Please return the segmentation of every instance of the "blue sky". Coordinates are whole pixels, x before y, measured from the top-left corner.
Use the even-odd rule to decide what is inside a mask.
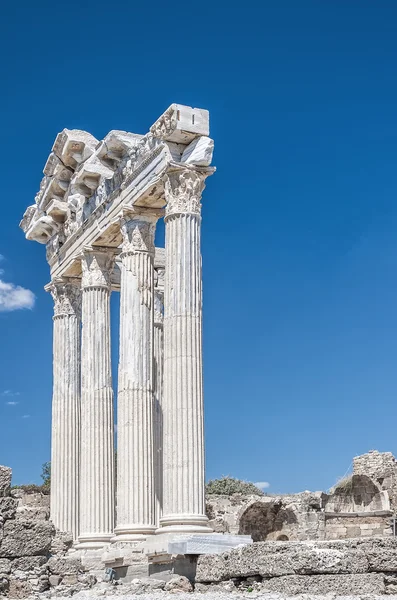
[[[374,448],[397,452],[397,234],[397,5],[394,0],[300,0],[188,3],[70,0],[66,5],[45,0],[2,3],[0,23],[1,141],[0,296],[0,463],[14,467],[14,483],[40,481],[41,464],[50,457],[50,414],[52,375],[52,299],[42,288],[50,279],[43,246],[25,240],[17,225],[26,207],[32,203],[41,178],[41,172],[57,132],[65,127],[86,129],[101,139],[111,128],[143,133],[172,102],[210,109],[217,173],[208,182],[203,201],[204,331],[207,478],[225,474],[270,484],[269,493],[328,488],[348,470],[353,456]],[[114,373],[117,361],[117,294],[112,299]]]

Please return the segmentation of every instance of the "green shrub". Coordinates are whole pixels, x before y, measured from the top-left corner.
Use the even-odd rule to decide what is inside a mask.
[[[223,495],[230,496],[237,493],[244,495],[264,495],[263,491],[258,488],[254,483],[241,480],[229,476],[225,476],[218,479],[210,480],[206,485],[206,495]]]
[[[41,485],[33,484],[26,484],[24,485],[18,485],[12,486],[11,490],[15,490],[20,489],[26,493],[41,493],[46,495],[50,494],[50,488],[49,486],[45,484]]]

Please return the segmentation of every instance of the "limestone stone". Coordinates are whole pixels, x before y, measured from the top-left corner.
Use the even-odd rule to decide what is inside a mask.
[[[55,587],[59,585],[60,584],[62,579],[61,576],[57,575],[50,575],[49,578],[49,583],[51,587]]]
[[[364,552],[368,562],[368,571],[387,572],[397,572],[397,538],[392,538],[376,538],[358,541],[358,548]]]
[[[68,550],[70,550],[73,544],[73,534],[70,532],[63,532],[57,531],[52,540],[51,547],[51,554],[62,555],[66,554]]]
[[[18,579],[11,578],[9,581],[8,597],[12,599],[21,599],[28,598],[32,593],[32,587],[28,581],[22,581]]]
[[[11,486],[12,470],[11,468],[4,466],[0,466],[0,496],[5,496],[9,494]]]
[[[385,587],[384,576],[379,573],[364,573],[362,574],[345,574],[333,575],[329,574],[305,576],[306,575],[293,575],[276,577],[262,583],[261,588],[261,592],[269,592],[276,593],[286,596],[293,596],[299,594],[303,594],[322,595],[331,594],[338,596],[370,594],[384,595],[385,591]]]
[[[11,572],[11,560],[3,558],[0,558],[0,573],[3,574],[7,574]]]
[[[18,504],[18,501],[10,496],[0,497],[0,517],[3,521],[15,518]]]
[[[189,592],[193,591],[193,587],[191,583],[187,577],[181,576],[174,576],[165,584],[164,589],[166,591],[174,591]]]
[[[0,592],[2,595],[6,595],[8,591],[9,587],[9,578],[0,573]]]
[[[325,545],[320,543],[298,542],[259,542],[254,544],[235,549],[229,552],[215,556],[205,555],[199,557],[197,567],[196,580],[200,582],[215,582],[230,579],[234,577],[247,577],[257,575],[264,577],[277,577],[295,574],[318,574],[365,573],[368,569],[368,561],[364,550],[344,544]]]
[[[33,571],[41,568],[45,564],[47,560],[47,556],[25,556],[12,560],[12,571],[18,570],[21,571]]]
[[[7,558],[15,558],[27,556],[33,556],[42,554],[45,555],[50,550],[52,536],[55,531],[52,523],[43,521],[17,520],[10,520],[5,522],[4,529],[4,536],[1,541],[0,550],[0,556]]]
[[[74,574],[78,573],[83,570],[82,564],[80,559],[76,559],[72,557],[64,557],[52,556],[48,561],[47,566],[50,572],[50,573],[63,576],[67,574]]]
[[[71,586],[77,584],[78,582],[78,577],[76,573],[68,573],[70,574],[65,574],[62,578],[62,584],[67,586]]]

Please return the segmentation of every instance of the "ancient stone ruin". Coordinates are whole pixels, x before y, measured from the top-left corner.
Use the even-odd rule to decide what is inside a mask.
[[[303,492],[298,494],[254,496],[207,496],[207,513],[210,519],[210,524],[214,531],[235,534],[250,535],[254,541],[282,541],[329,540],[377,536],[391,536],[396,534],[393,516],[397,514],[397,461],[390,452],[381,453],[376,451],[372,451],[367,454],[354,458],[352,474],[340,481],[328,492]]]
[[[54,299],[53,339],[52,464],[50,501],[11,489],[11,470],[0,467],[0,592],[16,599],[33,595],[69,595],[94,586],[108,592],[113,583],[123,583],[124,593],[163,590],[258,589],[286,594],[338,592],[342,594],[390,593],[397,591],[397,549],[395,515],[397,511],[396,459],[389,453],[372,452],[354,459],[354,472],[329,491],[285,495],[205,496],[202,361],[202,329],[201,200],[207,178],[216,170],[211,166],[214,143],[209,136],[209,115],[207,111],[173,103],[145,135],[113,130],[101,141],[85,131],[64,129],[56,138],[44,168],[44,175],[34,203],[28,207],[20,224],[27,239],[44,244],[51,275],[46,288]],[[115,460],[114,397],[111,373],[110,294],[120,292],[120,325],[117,410],[117,482]],[[156,224],[165,217],[165,248],[155,248]]]
[[[54,298],[54,336],[52,434],[52,476],[51,517],[58,530],[71,531],[81,548],[100,548],[109,543],[141,540],[157,532],[210,532],[204,504],[204,450],[202,374],[202,284],[200,243],[201,197],[207,177],[215,171],[211,164],[214,143],[209,137],[209,111],[173,104],[144,135],[112,130],[101,142],[85,131],[64,129],[57,137],[44,168],[44,175],[34,204],[26,210],[21,226],[27,238],[44,244],[52,278],[46,288]],[[109,294],[120,291],[120,352],[117,409],[117,487],[114,480],[114,402],[111,371]],[[165,215],[166,249],[154,249],[156,222]]]

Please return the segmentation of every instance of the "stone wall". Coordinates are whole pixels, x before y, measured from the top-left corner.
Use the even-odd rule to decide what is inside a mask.
[[[350,515],[344,514],[343,516],[325,515],[325,538],[331,540],[377,536],[392,536],[392,530],[388,516],[376,515]]]
[[[299,494],[280,496],[245,496],[238,494],[230,496],[207,496],[207,515],[210,520],[210,524],[216,532],[223,533],[251,535],[254,541],[275,540],[291,540],[324,539],[325,521],[324,507],[327,496],[320,492],[304,492]]]
[[[391,452],[380,452],[376,450],[373,450],[365,454],[353,458],[353,474],[360,475],[365,475],[375,480],[383,480],[387,477],[395,476],[397,472],[397,463],[395,458]]]
[[[390,452],[372,451],[364,455],[354,458],[353,474],[338,482],[329,493],[317,492],[306,492],[289,495],[244,496],[239,494],[231,496],[207,496],[207,515],[213,528],[217,532],[252,535],[254,541],[274,540],[285,541],[339,539],[376,536],[393,536],[392,517],[397,510],[397,461]]]
[[[397,540],[393,538],[385,539],[374,538],[365,540],[346,540],[334,542],[321,541],[315,542],[259,542],[218,555],[203,555],[198,558],[194,587],[202,592],[221,588],[231,591],[236,588],[279,593],[285,595],[304,594],[325,594],[332,593],[337,595],[364,594],[395,594],[397,590]]]
[[[0,595],[5,595],[11,598],[23,598],[52,589],[61,595],[67,591],[67,595],[93,585],[96,579],[84,572],[81,561],[67,556],[73,542],[71,534],[56,532],[54,526],[49,520],[49,496],[38,493],[27,493],[20,489],[11,491],[11,469],[0,465]]]

